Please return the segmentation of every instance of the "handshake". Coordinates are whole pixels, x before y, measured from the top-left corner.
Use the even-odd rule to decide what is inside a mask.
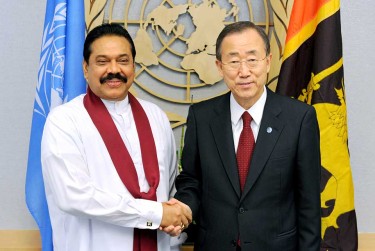
[[[167,202],[162,202],[163,210],[163,214],[161,223],[159,229],[172,236],[176,236],[180,234],[183,230],[187,228],[192,221],[192,212],[189,206],[181,202],[176,199],[172,198]]]

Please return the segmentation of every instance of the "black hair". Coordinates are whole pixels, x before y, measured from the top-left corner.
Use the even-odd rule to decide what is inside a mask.
[[[127,30],[122,26],[118,24],[111,23],[107,23],[98,26],[93,29],[87,34],[84,45],[83,54],[84,59],[87,63],[89,62],[89,58],[92,52],[91,47],[92,43],[96,40],[102,37],[107,36],[117,36],[124,37],[130,43],[131,47],[131,51],[133,59],[134,60],[136,55],[136,51],[133,40]]]
[[[216,56],[217,60],[221,60],[221,48],[222,42],[224,38],[232,34],[236,33],[240,33],[248,29],[252,29],[256,31],[261,37],[264,43],[267,57],[270,53],[270,44],[269,39],[263,28],[260,27],[249,21],[238,21],[240,22],[235,22],[224,27],[224,28],[219,35],[216,41]]]

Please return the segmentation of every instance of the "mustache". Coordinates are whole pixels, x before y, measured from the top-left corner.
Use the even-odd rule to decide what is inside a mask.
[[[123,77],[120,73],[112,74],[114,73],[109,73],[107,76],[100,78],[100,83],[102,84],[107,81],[110,80],[114,79],[118,79],[125,83],[126,83],[128,79],[124,76]]]

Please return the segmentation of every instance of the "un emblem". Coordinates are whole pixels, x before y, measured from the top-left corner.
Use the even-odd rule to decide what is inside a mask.
[[[281,61],[282,45],[285,39],[287,20],[292,4],[284,1],[239,1],[229,0],[173,1],[169,0],[159,1],[134,1],[118,0],[114,1],[96,0],[86,2],[86,24],[94,26],[103,22],[123,24],[133,37],[137,51],[136,62],[136,77],[131,91],[137,96],[157,104],[167,113],[173,129],[186,123],[187,108],[190,104],[211,98],[229,91],[222,81],[215,66],[215,45],[217,36],[226,25],[235,21],[244,20],[250,20],[264,28],[271,39],[272,63],[274,67],[270,72],[268,83],[272,90],[276,84]],[[275,26],[281,27],[276,32]],[[273,22],[277,15],[277,22]]]

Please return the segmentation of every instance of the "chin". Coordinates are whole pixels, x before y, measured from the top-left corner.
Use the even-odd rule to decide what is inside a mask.
[[[109,94],[105,95],[103,95],[103,98],[107,100],[114,101],[120,101],[120,100],[124,99],[125,96],[121,95]]]

